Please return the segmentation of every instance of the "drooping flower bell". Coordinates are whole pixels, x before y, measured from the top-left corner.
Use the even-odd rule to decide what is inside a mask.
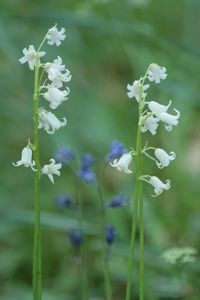
[[[82,231],[77,229],[73,229],[75,230],[71,230],[69,233],[70,240],[73,246],[73,247],[78,248],[80,247],[83,241],[83,238],[84,236]]]
[[[148,183],[152,186],[153,186],[154,190],[154,192],[155,194],[151,196],[155,197],[159,196],[163,191],[164,190],[169,190],[170,188],[170,180],[166,180],[166,181],[164,184],[158,177],[154,176],[147,175],[144,175],[140,176],[140,179]]]
[[[106,228],[106,240],[108,245],[111,246],[114,241],[116,238],[116,230],[113,226],[109,225],[107,225]]]
[[[50,164],[44,165],[42,168],[41,172],[42,174],[46,174],[49,178],[52,183],[54,184],[54,179],[53,175],[55,175],[60,176],[61,172],[60,174],[60,169],[62,168],[62,164],[60,163],[56,163],[54,159],[50,159]]]
[[[161,168],[159,169],[166,167],[171,163],[169,162],[173,160],[177,157],[176,156],[175,152],[170,152],[169,154],[164,150],[160,148],[156,148],[158,149],[155,149],[154,153],[155,157],[159,160],[157,161],[156,159],[156,163],[158,167],[159,168]]]
[[[121,171],[127,174],[131,174],[132,172],[129,168],[129,166],[132,160],[132,152],[128,152],[130,153],[126,153],[122,155],[119,159],[116,159],[112,162],[110,162],[110,165],[115,168],[117,168],[118,171]]]
[[[166,112],[161,112],[158,117],[159,117],[159,118],[164,124],[165,128],[167,131],[171,131],[173,128],[173,126],[177,126],[179,122],[180,114],[180,112],[176,109],[173,110],[176,112],[176,115],[172,115]]]
[[[169,105],[164,106],[166,105],[162,105],[154,101],[152,101],[148,102],[148,106],[151,112],[156,113],[158,114],[163,112],[167,112],[168,109],[171,105],[171,99],[168,104]]]
[[[129,98],[135,98],[139,103],[139,92],[140,82],[141,81],[137,80],[135,81],[134,81],[132,85],[128,84],[127,87],[128,91],[127,94]],[[143,100],[144,100],[147,94],[145,91],[149,88],[149,84],[145,84],[144,86],[143,84],[142,96]]]
[[[75,154],[73,150],[66,146],[63,146],[58,149],[58,150],[55,154],[55,158],[64,165],[69,166],[73,161],[74,159],[75,161]]]
[[[56,25],[49,29],[49,30],[47,34],[47,38],[49,46],[50,45],[54,45],[55,43],[57,47],[58,46],[61,45],[61,40],[62,42],[65,38],[67,36],[63,33],[65,33],[65,29],[63,27],[59,32],[58,30],[56,26]]]
[[[109,204],[108,203],[107,208],[116,208],[128,206],[128,203],[124,193],[120,193],[117,197],[113,198]]]
[[[42,108],[41,107],[38,111],[38,127],[39,129],[44,128],[45,131],[49,134],[54,134],[55,132],[56,131],[62,127],[64,127],[67,123],[67,121],[65,117],[64,116],[62,123],[53,113],[49,112],[48,112]]]
[[[34,169],[35,163],[35,162],[36,161],[32,160],[32,150],[29,146],[28,144],[25,148],[23,148],[21,155],[21,160],[17,161],[17,162],[12,164],[15,166],[21,166],[23,165],[25,167],[29,167],[34,171],[36,171],[35,167]]]
[[[35,64],[36,66],[37,56],[39,61],[39,58],[44,56],[46,53],[45,51],[37,52],[34,47],[35,46],[31,45],[27,48],[29,49],[25,48],[24,48],[22,52],[23,52],[24,56],[21,58],[19,60],[20,63],[23,64],[27,62],[29,66],[30,70],[34,70]]]
[[[157,131],[158,126],[159,118],[152,115],[150,114],[152,113],[147,113],[147,114],[142,116],[139,122],[141,125],[141,132],[144,133],[148,131],[153,135],[154,135],[158,132]]]
[[[148,72],[148,77],[149,81],[155,82],[156,83],[160,83],[160,81],[166,79],[167,76],[166,69],[165,67],[162,67],[157,64],[154,63],[150,65],[150,68]]]
[[[69,98],[66,97],[68,96],[70,92],[69,88],[65,89],[67,90],[62,91],[55,87],[50,86],[46,87],[48,88],[47,93],[46,91],[43,95],[44,97],[50,104],[49,103],[50,108],[55,109],[59,106],[65,101]]]
[[[73,206],[73,202],[71,198],[68,194],[64,194],[59,196],[56,198],[56,206],[59,208],[71,208]]]
[[[78,176],[79,176],[81,180],[89,184],[95,185],[96,183],[96,176],[95,172],[92,171],[91,168],[96,161],[96,158],[92,155],[90,154],[86,154],[82,156],[82,161],[80,169],[78,172]]]

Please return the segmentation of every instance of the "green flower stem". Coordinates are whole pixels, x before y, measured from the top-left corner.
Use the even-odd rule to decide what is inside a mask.
[[[133,261],[135,246],[136,230],[137,226],[138,208],[139,205],[139,210],[140,242],[140,272],[139,283],[140,281],[139,288],[140,300],[144,300],[144,233],[143,210],[143,184],[139,177],[142,175],[143,157],[142,146],[141,125],[140,123],[138,126],[136,141],[136,181],[134,193],[134,203],[132,219],[132,227],[130,247],[129,263],[128,268],[128,273],[126,293],[126,300],[132,300],[131,295],[131,289],[133,277]],[[141,119],[143,107],[143,101],[142,97],[143,87],[144,83],[151,65],[150,65],[147,70],[144,77],[140,80],[139,93],[138,119],[139,120]]]
[[[80,269],[80,275],[81,295],[81,299],[86,300],[88,300],[89,299],[89,295],[87,275],[87,271],[86,254],[86,248],[85,246],[86,244],[84,240],[80,247],[80,254],[81,258]],[[78,222],[79,220],[79,227],[81,231],[83,228],[83,224],[84,220],[83,215],[83,205],[81,195],[81,185],[80,178],[77,178],[77,170],[78,168],[75,163],[72,168],[76,178],[77,182],[77,202],[79,210],[79,217]]]
[[[97,187],[99,196],[100,204],[100,210],[101,234],[102,246],[104,269],[104,284],[105,290],[106,300],[112,300],[112,288],[110,275],[108,258],[108,254],[106,244],[106,228],[105,211],[103,195],[100,182],[97,182],[98,186]]]
[[[37,58],[35,69],[34,82],[34,98],[33,96],[34,104],[34,147],[35,149],[34,154],[34,158],[36,165],[36,171],[34,172],[35,180],[34,196],[35,214],[34,235],[33,256],[33,300],[41,300],[42,289],[42,285],[41,262],[41,234],[40,213],[40,209],[41,211],[40,204],[40,156],[39,143],[38,120],[39,97],[39,59]]]
[[[139,204],[139,216],[140,246],[140,264],[139,283],[139,300],[144,300],[144,228],[143,207],[143,182],[139,179],[138,192]],[[142,174],[143,160],[142,143],[141,126],[141,124],[138,129],[139,129],[139,136],[137,152],[138,154],[138,175],[137,173],[138,178],[143,175]],[[142,99],[142,94],[144,82],[148,72],[148,70],[145,75],[139,88],[139,118],[141,117],[142,113],[143,106]]]

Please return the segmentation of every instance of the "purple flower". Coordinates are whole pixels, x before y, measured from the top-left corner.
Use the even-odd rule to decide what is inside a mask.
[[[106,155],[105,161],[107,164],[114,160],[115,159],[120,158],[123,154],[128,152],[125,147],[124,144],[123,144],[116,140],[114,140],[111,145],[110,152],[107,156]]]
[[[71,164],[71,163],[75,158],[75,153],[71,149],[66,146],[63,146],[59,149],[58,150],[55,155],[56,160],[57,160],[62,163],[62,164],[67,166]]]
[[[107,225],[106,228],[106,240],[109,246],[111,246],[114,241],[116,237],[116,231],[114,227],[110,225]]]
[[[124,206],[128,206],[128,203],[124,193],[120,193],[117,197],[113,198],[113,200],[108,204],[107,208],[116,208]]]
[[[61,195],[56,198],[56,206],[59,208],[67,208],[72,207],[73,203],[72,200],[69,195],[65,194]]]
[[[91,167],[96,161],[96,158],[91,154],[84,154],[82,157],[82,169],[87,169]]]
[[[72,230],[69,234],[70,240],[73,246],[76,248],[80,247],[82,243],[83,239],[83,232],[81,230],[76,229]]]
[[[84,181],[89,184],[96,184],[96,175],[91,169],[92,165],[94,164],[96,160],[94,156],[90,154],[84,154],[82,158],[82,162],[80,170],[78,171],[78,175],[82,181]]]

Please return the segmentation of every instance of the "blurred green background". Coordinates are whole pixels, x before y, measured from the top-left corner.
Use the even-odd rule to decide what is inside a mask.
[[[157,175],[162,179],[171,178],[172,188],[157,198],[150,197],[152,189],[145,185],[145,288],[147,300],[170,299],[200,299],[200,261],[177,268],[166,263],[160,257],[161,251],[174,246],[190,246],[199,249],[200,245],[200,77],[200,0],[194,0],[70,0],[44,1],[34,0],[0,0],[0,85],[1,99],[0,103],[1,139],[0,155],[1,159],[0,216],[0,300],[26,300],[31,298],[33,219],[33,173],[28,169],[12,167],[12,162],[19,159],[22,148],[26,145],[28,137],[33,138],[33,74],[26,65],[20,65],[18,60],[22,55],[22,49],[32,44],[37,47],[48,29],[57,23],[59,28],[66,27],[67,37],[61,48],[45,46],[47,53],[45,58],[49,61],[60,55],[73,77],[69,85],[71,90],[70,99],[55,112],[60,117],[66,115],[69,124],[51,137],[41,130],[41,162],[46,163],[60,146],[65,144],[73,148],[78,156],[86,152],[91,152],[97,157],[99,166],[103,162],[112,141],[116,139],[124,143],[127,148],[134,147],[137,122],[137,103],[128,99],[126,86],[143,74],[150,63],[155,62],[167,68],[168,78],[159,85],[153,84],[148,94],[149,99],[165,104],[172,98],[174,107],[181,111],[180,125],[170,133],[161,128],[155,138],[147,134],[143,139],[148,139],[149,143],[177,153],[177,159],[167,168],[160,172],[154,164],[145,159],[145,173]],[[72,247],[65,232],[76,225],[76,215],[71,211],[55,209],[55,196],[67,192],[75,198],[76,194],[75,178],[68,168],[64,168],[62,176],[56,179],[56,184],[52,185],[47,177],[42,177],[43,270],[44,300],[82,299],[78,296],[79,283],[77,267]],[[90,299],[104,299],[100,248],[96,225],[98,216],[98,198],[94,188],[85,184],[80,188],[84,204],[84,217],[87,222],[88,277],[90,292]],[[117,228],[117,239],[112,248],[110,262],[114,299],[124,299],[125,292],[131,221],[131,209],[123,208],[108,212],[106,220]],[[121,191],[125,191],[132,207],[133,177],[121,174],[108,167],[104,179],[104,193],[106,202]],[[138,288],[138,276],[134,275],[134,287],[137,294]],[[136,251],[136,259],[135,270],[138,270],[138,251]]]

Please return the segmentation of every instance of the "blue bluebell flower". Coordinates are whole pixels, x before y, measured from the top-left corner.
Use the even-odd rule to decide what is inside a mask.
[[[86,153],[88,154],[84,154],[82,157],[82,167],[83,169],[87,169],[93,166],[96,161],[96,159],[92,154]]]
[[[116,208],[124,206],[128,206],[128,202],[126,198],[124,193],[120,193],[117,197],[113,198],[109,204],[108,203],[107,208]]]
[[[113,226],[109,225],[107,225],[106,228],[106,240],[109,246],[111,246],[114,241],[116,237],[116,230]]]
[[[82,231],[77,229],[73,229],[75,230],[71,230],[69,233],[70,240],[73,246],[73,247],[78,248],[80,247],[83,241],[83,236],[84,236]]]
[[[62,164],[67,166],[71,164],[74,159],[75,161],[75,155],[74,151],[67,147],[67,146],[63,146],[59,149],[58,150],[55,155],[56,160],[57,160],[62,163]]]
[[[115,159],[119,158],[124,154],[128,152],[125,147],[124,144],[116,140],[114,140],[111,145],[110,151],[108,155],[106,156],[105,161],[107,164],[111,162]]]
[[[73,202],[70,196],[66,194],[65,194],[58,196],[56,199],[56,206],[59,208],[69,208],[73,206]]]
[[[96,184],[96,176],[95,172],[92,171],[91,168],[96,161],[95,157],[92,155],[90,154],[86,154],[82,156],[82,161],[80,169],[78,172],[78,175],[82,181],[86,181],[84,182],[91,184]]]

